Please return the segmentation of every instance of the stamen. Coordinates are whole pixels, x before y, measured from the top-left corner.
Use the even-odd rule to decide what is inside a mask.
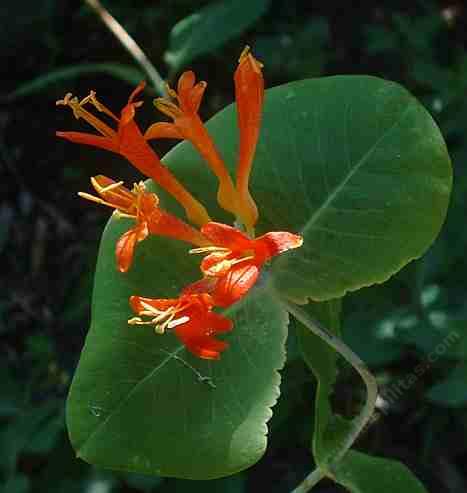
[[[252,260],[256,257],[253,255],[249,256],[247,256],[242,258],[231,261],[230,260],[230,265],[232,266],[243,262]]]
[[[123,185],[124,183],[124,181],[121,181],[114,183],[100,189],[100,193],[103,193],[108,192],[117,188]]]
[[[85,199],[99,204],[108,206],[114,208],[116,206],[106,201],[99,197],[94,196],[90,194],[83,192],[77,192],[80,197]]]
[[[137,219],[137,216],[135,215],[130,214],[121,212],[119,209],[117,209],[113,212],[113,216],[117,219],[127,218],[130,219]],[[111,207],[116,207],[112,205],[111,205]]]
[[[64,97],[63,99],[59,100],[56,101],[56,106],[62,105],[67,106],[71,105],[70,104],[70,102],[73,97],[72,93],[67,93]]]
[[[101,195],[107,194],[111,197],[105,197],[111,200],[114,198],[120,200],[125,199],[129,201],[133,204],[135,200],[135,195],[130,191],[123,186],[124,182],[122,181],[111,183],[103,187],[99,182],[97,178],[105,178],[100,175],[97,177],[91,177],[91,183],[95,190]],[[117,191],[113,192],[114,189],[117,189]],[[130,210],[129,206],[126,210]],[[115,204],[114,207],[118,207]]]
[[[146,191],[146,187],[143,181],[139,181],[141,182],[135,183],[133,185],[132,192],[137,195]]]
[[[154,324],[154,331],[159,334],[164,334],[166,329],[169,325],[175,316],[175,312],[170,312],[170,315],[169,313],[165,313],[160,315],[152,320],[151,321],[152,324]],[[164,322],[160,323],[164,318],[167,318]]]
[[[226,253],[231,252],[231,250],[227,248],[223,247],[211,246],[207,246],[209,247],[204,247],[191,249],[189,250],[189,254],[197,254],[216,253]]]
[[[97,100],[96,96],[96,92],[91,90],[89,95],[82,99],[80,103],[79,104],[82,108],[85,104],[89,102],[90,103],[100,112],[102,112],[107,115],[113,119],[118,123],[119,122],[119,118],[110,110],[107,107]]]
[[[260,62],[251,54],[251,50],[249,45],[246,45],[240,55],[238,62],[241,63],[247,58],[249,58],[252,64],[253,68],[257,73],[261,72],[261,70],[264,66],[264,64]]]
[[[174,320],[167,324],[167,328],[170,329],[172,329],[189,321],[190,319],[190,317],[186,316],[184,316]]]
[[[128,320],[128,324],[133,325],[154,325],[154,331],[159,334],[164,334],[167,329],[171,329],[189,321],[191,317],[183,316],[174,320],[175,316],[181,311],[185,309],[193,303],[179,303],[178,305],[170,307],[164,311],[159,310],[151,305],[140,300],[141,306],[146,310],[139,311],[139,314],[145,316],[154,317],[147,321],[143,321],[140,317],[134,317]]]
[[[161,325],[154,322],[154,318],[153,320],[144,321],[139,317],[132,317],[126,322],[130,325],[154,325],[154,331],[159,334],[164,334],[166,326],[166,324],[165,323]]]
[[[158,98],[154,100],[154,104],[156,108],[167,116],[173,119],[180,117],[184,114],[179,107],[175,104],[168,100],[164,98]]]
[[[149,313],[150,311],[150,314],[158,314],[156,315],[166,314],[169,312],[165,311],[161,311],[150,305],[141,300],[140,299],[140,304],[145,308],[146,308]]]
[[[178,101],[178,95],[176,91],[170,87],[170,86],[167,82],[166,86],[167,94],[168,92],[169,96]],[[162,97],[161,99],[163,99]]]
[[[119,120],[116,116],[95,98],[95,92],[91,90],[91,93],[80,101],[70,93],[67,93],[63,99],[56,101],[56,105],[61,105],[68,106],[71,108],[76,119],[82,118],[86,121],[105,137],[113,138],[117,138],[117,132],[88,111],[83,107],[86,103],[90,102],[97,110],[106,114],[118,122]]]
[[[126,212],[122,212],[118,207],[122,207],[117,204],[114,204],[103,199],[84,192],[77,192],[80,197],[93,202],[110,207],[115,209],[114,214],[116,219],[123,218],[135,219],[138,217],[134,214],[131,214]],[[130,208],[125,210],[130,211]]]

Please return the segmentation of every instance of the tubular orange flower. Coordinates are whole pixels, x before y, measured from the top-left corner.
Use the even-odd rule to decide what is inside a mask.
[[[244,296],[255,283],[265,262],[278,255],[288,250],[300,247],[303,242],[303,237],[287,232],[269,232],[256,239],[252,239],[233,227],[220,223],[210,222],[201,229],[202,234],[211,241],[213,246],[192,249],[189,253],[202,254],[207,254],[200,266],[205,278],[186,287],[183,292],[189,294],[204,292],[210,293],[216,306],[228,307]]]
[[[91,178],[91,182],[100,198],[80,191],[79,195],[84,198],[114,208],[119,217],[124,217],[136,220],[136,225],[121,236],[116,245],[116,255],[119,272],[127,272],[131,265],[136,244],[145,239],[150,233],[173,238],[199,246],[208,245],[209,241],[197,230],[159,207],[159,199],[156,194],[147,192],[143,182],[134,185],[131,191],[124,187],[122,182],[117,182],[102,175]]]
[[[75,132],[57,132],[57,135],[71,141],[99,147],[123,155],[137,168],[164,188],[183,205],[189,218],[201,227],[201,232],[160,208],[158,195],[147,191],[142,181],[129,190],[123,184],[101,175],[90,178],[98,196],[80,192],[81,197],[114,208],[116,216],[133,219],[136,223],[118,239],[115,249],[118,269],[125,273],[131,266],[136,245],[152,234],[174,238],[196,246],[189,253],[206,255],[200,265],[203,278],[185,287],[177,299],[154,299],[131,295],[130,304],[136,316],[127,321],[133,325],[152,325],[157,334],[172,329],[189,351],[202,359],[218,359],[229,344],[216,338],[216,334],[232,330],[232,321],[214,312],[213,307],[229,307],[248,293],[258,279],[264,264],[274,257],[288,250],[300,247],[304,241],[301,236],[284,231],[269,232],[254,240],[254,227],[258,219],[258,209],[249,191],[249,180],[260,131],[264,93],[264,83],[261,63],[256,60],[247,46],[242,53],[234,76],[239,134],[239,147],[235,185],[222,158],[198,113],[206,85],[204,81],[197,82],[193,71],[184,72],[178,80],[177,92],[169,88],[169,94],[176,102],[161,98],[155,99],[155,106],[174,121],[154,123],[143,135],[134,120],[136,110],[142,103],[134,100],[144,87],[142,82],[131,94],[119,118],[97,100],[94,92],[80,101],[69,93],[58,104],[70,106],[76,118],[83,118],[98,131],[100,135]],[[232,226],[211,221],[204,207],[185,189],[162,163],[146,141],[160,138],[188,139],[206,161],[219,180],[218,201],[223,208],[233,213],[246,229],[246,234]],[[87,103],[117,123],[115,130],[87,110]]]
[[[209,294],[203,293],[199,294],[183,295],[175,299],[154,299],[137,296],[130,297],[130,306],[138,316],[130,319],[128,323],[132,325],[153,325],[156,333],[163,333],[168,329],[173,329],[176,335],[189,351],[202,359],[220,359],[220,353],[228,347],[228,343],[214,338],[216,334],[230,331],[233,325],[232,321],[212,311],[214,304]],[[142,316],[150,318],[145,321],[141,320]]]
[[[236,186],[238,194],[238,212],[248,231],[252,231],[258,219],[258,212],[257,207],[249,191],[249,179],[260,130],[262,110],[264,95],[264,81],[261,69],[263,65],[254,58],[247,45],[239,58],[239,64],[234,76],[238,123],[240,137],[236,176]]]
[[[177,101],[178,105],[171,101],[164,98],[157,98],[154,102],[156,108],[169,117],[173,119],[174,123],[161,122],[151,125],[145,134],[145,139],[164,138],[173,138],[186,139],[190,141],[206,161],[219,180],[218,202],[224,209],[236,214],[237,210],[236,204],[237,198],[233,182],[220,154],[206,128],[199,117],[198,110],[207,85],[205,81],[196,82],[195,74],[191,71],[186,71],[179,77],[177,92],[169,88],[169,95]]]
[[[255,59],[247,45],[239,58],[239,64],[234,76],[239,131],[240,135],[236,185],[235,187],[220,154],[200,118],[198,111],[206,85],[204,81],[196,83],[195,74],[191,71],[184,72],[179,79],[177,92],[169,88],[169,94],[177,101],[178,105],[164,98],[155,99],[155,106],[163,113],[173,119],[174,123],[159,122],[150,126],[145,135],[145,139],[166,138],[187,139],[195,146],[219,179],[218,202],[225,209],[235,214],[243,223],[251,236],[258,217],[257,207],[249,191],[249,178],[260,130],[262,109],[264,97],[264,81],[262,73],[262,64]]]
[[[79,132],[57,132],[56,135],[76,143],[80,143],[98,147],[120,154],[126,158],[139,170],[145,175],[151,178],[167,191],[182,204],[189,219],[200,226],[208,222],[209,217],[205,209],[185,188],[162,163],[143,136],[134,119],[136,109],[142,105],[142,101],[134,102],[135,97],[146,87],[143,81],[131,94],[127,103],[122,110],[120,118],[98,101],[94,91],[80,101],[69,93],[61,100],[57,101],[57,105],[69,106],[77,119],[83,118],[102,135],[97,135]],[[113,120],[117,123],[117,130],[113,129],[94,115],[85,109],[85,104],[90,104]]]

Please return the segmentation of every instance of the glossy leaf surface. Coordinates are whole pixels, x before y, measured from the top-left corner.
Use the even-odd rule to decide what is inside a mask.
[[[230,39],[240,34],[265,13],[271,0],[250,0],[247,7],[243,2],[235,0],[222,0],[210,4],[178,22],[173,28],[170,34],[168,51],[164,55],[165,60],[174,72],[185,66],[200,55],[211,53]]]
[[[339,464],[333,472],[336,482],[346,487],[346,489],[352,493],[374,493],[376,490],[379,493],[427,493],[427,491],[420,482],[405,465],[397,461],[369,456],[360,452],[350,451]]]
[[[117,272],[114,258],[115,241],[129,225],[125,220],[110,222],[104,234],[97,269],[93,305],[93,321],[70,392],[67,408],[67,422],[71,441],[79,457],[98,466],[150,474],[196,479],[209,479],[231,474],[249,466],[260,458],[266,447],[266,423],[271,416],[271,408],[279,394],[280,375],[277,371],[284,363],[287,314],[274,303],[264,286],[256,289],[243,301],[225,312],[235,323],[235,330],[224,337],[231,345],[219,361],[206,361],[190,355],[173,334],[156,335],[151,328],[128,326],[127,319],[133,315],[128,304],[128,297],[132,294],[154,297],[171,297],[185,284],[198,276],[195,259],[187,254],[185,245],[160,238],[151,238],[139,245],[133,267],[126,276]]]
[[[386,280],[411,260],[422,255],[437,235],[444,219],[451,189],[451,167],[445,144],[437,127],[429,114],[407,91],[397,84],[373,77],[361,76],[337,76],[290,83],[267,91],[262,130],[253,168],[251,190],[259,207],[262,222],[258,225],[258,233],[271,229],[282,229],[302,233],[305,239],[303,247],[277,258],[272,266],[274,282],[283,295],[295,300],[313,299],[319,301],[339,297],[349,291]],[[189,144],[183,143],[169,153],[165,161],[205,201],[214,201],[214,181],[200,158]],[[212,119],[208,126],[226,161],[232,166],[236,161],[237,133],[234,107],[230,106]]]

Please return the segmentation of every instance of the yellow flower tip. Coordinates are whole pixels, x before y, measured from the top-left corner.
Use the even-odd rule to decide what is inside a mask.
[[[200,203],[192,202],[194,203],[184,206],[186,214],[190,222],[200,227],[204,226],[206,224],[211,221],[211,219],[205,208]]]
[[[258,220],[259,216],[258,209],[254,200],[249,193],[248,189],[239,192],[239,198],[239,206],[238,206],[240,219],[248,230],[252,230]]]
[[[246,45],[243,50],[240,56],[238,61],[240,65],[248,61],[251,63],[253,69],[258,73],[260,73],[262,68],[264,67],[264,65],[254,57],[252,53],[249,45]]]
[[[178,96],[177,92],[173,89],[172,89],[168,83],[166,83],[166,90],[168,94],[171,98],[176,99],[178,100]]]
[[[245,46],[242,51],[238,60],[238,63],[242,63],[250,53],[251,49],[249,45],[245,45]]]
[[[219,185],[217,193],[217,201],[220,206],[225,210],[237,216],[239,215],[238,199],[238,195],[235,188],[230,176],[226,172],[226,176],[219,176]]]

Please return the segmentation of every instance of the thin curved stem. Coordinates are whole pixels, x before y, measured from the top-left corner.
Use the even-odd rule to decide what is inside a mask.
[[[147,75],[153,87],[161,96],[166,97],[167,95],[166,86],[164,80],[143,51],[136,42],[123,27],[102,5],[99,0],[84,0],[95,11],[106,26],[116,37],[124,47],[141,67]]]
[[[354,419],[352,432],[348,434],[345,441],[341,445],[337,454],[333,459],[331,465],[339,462],[352,446],[373,415],[378,391],[376,381],[374,377],[360,358],[341,340],[329,332],[316,320],[300,307],[288,301],[281,298],[280,300],[286,310],[290,313],[312,332],[323,340],[343,357],[359,374],[366,385],[367,395],[366,401],[359,415]],[[301,493],[307,491],[311,486],[304,485],[308,478],[294,491]],[[300,489],[303,485],[308,489]],[[316,473],[317,469],[310,476]]]
[[[307,476],[305,478],[291,493],[305,493],[307,492],[322,479],[325,477],[325,473],[321,469],[317,468]]]

